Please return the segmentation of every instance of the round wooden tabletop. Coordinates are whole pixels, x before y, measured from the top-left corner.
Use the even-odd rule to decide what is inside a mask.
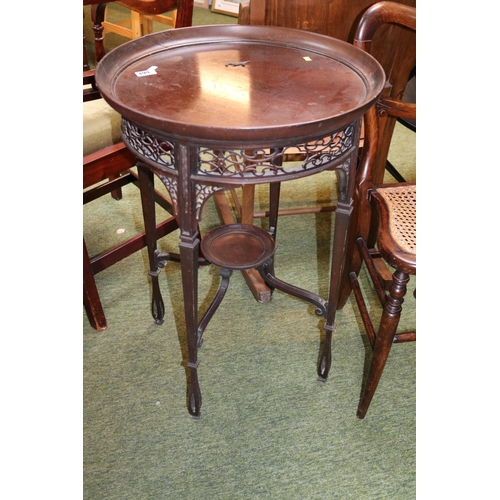
[[[183,28],[151,34],[123,44],[106,55],[97,67],[96,80],[103,98],[125,118],[154,132],[173,137],[203,143],[220,142],[226,144],[272,146],[282,141],[305,140],[344,126],[363,114],[374,103],[384,86],[385,76],[383,69],[373,57],[347,43],[325,36],[301,30],[261,26],[212,25]]]

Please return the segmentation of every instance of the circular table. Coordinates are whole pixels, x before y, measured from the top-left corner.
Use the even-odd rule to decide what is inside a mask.
[[[362,116],[376,101],[385,83],[384,71],[374,58],[349,44],[326,36],[294,29],[261,26],[211,25],[176,29],[152,34],[123,44],[105,56],[97,67],[96,80],[103,98],[122,115],[122,139],[137,156],[153,289],[153,315],[157,323],[163,322],[164,308],[158,282],[159,269],[171,255],[157,253],[156,244],[153,187],[154,174],[161,180],[171,195],[180,230],[179,259],[181,263],[188,350],[189,385],[187,407],[193,417],[200,416],[201,393],[198,381],[198,359],[199,335],[197,286],[200,245],[198,226],[204,202],[217,191],[247,184],[271,183],[271,236],[276,235],[279,183],[330,169],[338,172],[340,191],[336,213],[329,295],[327,299],[279,280],[274,274],[272,251],[266,262],[259,262],[259,270],[268,285],[318,305],[317,314],[325,318],[326,337],[318,368],[319,379],[326,380],[330,366],[331,340],[352,210],[356,164]],[[287,165],[282,159],[290,149],[303,155],[303,163]]]

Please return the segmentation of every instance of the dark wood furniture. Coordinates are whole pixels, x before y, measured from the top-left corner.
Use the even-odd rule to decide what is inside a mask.
[[[346,244],[350,222],[362,115],[372,106],[384,87],[385,74],[377,61],[352,45],[326,36],[281,27],[220,25],[165,31],[125,43],[103,58],[95,73],[101,94],[122,116],[122,138],[137,157],[151,269],[154,320],[159,324],[163,321],[164,307],[159,288],[159,271],[171,255],[158,253],[154,231],[154,205],[150,188],[155,174],[164,183],[172,198],[181,233],[179,246],[182,275],[188,351],[188,411],[194,417],[200,417],[201,393],[198,381],[200,326],[198,319],[197,277],[200,241],[198,226],[204,203],[215,193],[232,187],[285,181],[336,168],[341,179],[333,246],[329,294],[326,299],[282,281],[274,275],[272,255],[263,262],[257,257],[260,273],[269,286],[311,302],[317,307],[317,314],[325,318],[326,337],[318,366],[320,380],[326,380],[330,366],[331,337],[334,330],[340,280],[344,268]],[[306,155],[299,168],[287,169],[281,162],[291,147]],[[276,238],[278,193],[273,191],[270,234]],[[215,263],[222,255],[209,246],[209,257]],[[223,237],[229,239],[231,230],[249,233],[227,225]],[[259,235],[247,234],[258,245]],[[268,257],[268,250],[264,250],[257,256]],[[227,267],[236,268],[230,261]]]
[[[322,34],[352,43],[354,32],[363,13],[375,0],[251,0],[240,5],[238,24],[257,26],[261,25],[294,28]],[[387,74],[387,85],[385,92],[387,96],[400,97],[405,89],[408,74],[412,66],[406,55],[414,49],[415,45],[414,37],[397,25],[385,25],[376,35],[373,41],[372,54],[381,64]],[[375,175],[378,182],[382,182],[395,122],[394,117],[384,117],[380,125],[381,137],[376,155]],[[268,213],[254,211],[254,186],[244,186],[241,201],[232,192],[235,205],[239,212],[239,221],[246,224],[252,224],[255,217],[268,217]],[[269,289],[261,280],[256,270],[250,269],[242,272],[256,299],[261,302],[266,302],[271,296]],[[222,192],[214,196],[222,222],[227,223],[236,222],[226,197]],[[280,211],[280,215],[287,215],[336,210],[334,205],[323,207],[305,208],[298,203],[296,208]],[[398,0],[398,3],[412,6],[416,5],[416,0]],[[298,157],[290,155],[286,160],[292,161]],[[344,296],[339,306],[344,305],[346,299]]]
[[[136,159],[133,153],[125,147],[124,143],[118,143],[83,158],[83,204],[88,203],[102,196],[112,193],[117,200],[122,198],[120,188],[129,183],[137,183],[137,175],[132,169],[136,164]],[[83,294],[84,304],[88,318],[92,326],[100,332],[107,328],[107,322],[97,288],[94,276],[98,273],[138,251],[146,246],[146,238],[144,231],[126,241],[90,258],[84,239],[83,244]],[[157,225],[157,238],[160,238],[179,228],[175,217],[168,215],[166,219]],[[156,201],[169,213],[173,212],[170,201],[163,197],[160,193],[156,193]]]
[[[352,43],[356,29],[363,13],[375,2],[371,0],[251,0],[247,3],[242,3],[239,24],[279,26],[301,29],[322,34]],[[397,25],[386,24],[375,34],[372,43],[371,55],[377,59],[384,69],[387,79],[386,96],[401,99],[407,84],[409,73],[415,65],[414,57],[416,46],[415,37],[407,30]],[[388,152],[396,119],[392,117],[384,117],[380,124],[380,139],[374,172],[378,182],[382,182]],[[416,8],[416,0],[396,0],[401,4]]]
[[[392,343],[416,340],[416,332],[397,332],[403,301],[410,275],[416,275],[416,184],[403,183],[380,185],[374,181],[375,155],[378,145],[381,116],[388,116],[405,119],[416,119],[416,104],[406,103],[382,96],[365,116],[365,136],[362,159],[356,180],[356,207],[357,229],[355,233],[356,245],[353,253],[349,276],[351,285],[373,352],[368,374],[359,405],[357,415],[360,419],[365,416],[383,371]],[[355,45],[369,52],[374,33],[386,23],[397,24],[416,32],[416,9],[390,2],[380,2],[371,7],[363,16],[356,35]],[[357,278],[362,260],[365,264],[383,309],[378,331],[374,328]],[[377,230],[375,234],[375,245],[371,246],[368,240],[373,220],[377,220]],[[386,263],[393,271],[392,279],[387,279]],[[374,207],[377,218],[371,216]]]
[[[193,4],[194,0],[121,0],[116,2],[144,16],[155,16],[169,11],[176,10],[175,28],[191,26],[192,24]],[[112,2],[84,0],[84,5],[92,5],[91,13],[93,24],[93,29],[95,36],[95,49],[94,53],[95,61],[98,62],[105,54],[103,30],[104,30],[103,24],[105,17],[106,4]]]
[[[138,163],[135,156],[122,142],[118,142],[83,157],[83,204],[88,203],[100,197],[111,193],[116,200],[122,199],[121,188],[130,183],[138,184],[137,174],[133,168]],[[84,239],[83,244],[83,300],[88,319],[92,326],[100,332],[107,327],[107,322],[94,277],[98,273],[122,260],[146,246],[146,240],[145,231],[124,242],[97,255],[90,257]],[[167,211],[167,217],[156,226],[157,238],[163,237],[178,228],[177,220],[170,215],[173,211],[171,202],[159,193],[155,191],[155,201]],[[102,98],[95,82],[95,70],[89,70],[83,71],[83,81],[84,85],[83,102]],[[188,2],[166,2],[170,5],[175,4],[179,10],[179,19],[191,26],[191,18],[186,15],[192,11],[192,0]],[[151,11],[165,7],[165,2],[156,2],[147,0],[142,2],[136,1],[127,2],[131,5],[144,4],[143,9]],[[96,8],[104,6],[106,2],[100,2],[84,0],[82,5],[91,4]],[[98,57],[104,57],[103,46]],[[86,52],[84,46],[84,70]]]
[[[146,14],[136,11],[129,6],[130,2],[117,1],[115,2],[129,9],[130,15],[128,19],[117,21],[110,21],[108,15],[109,8],[106,8],[105,17],[102,24],[106,33],[114,33],[127,38],[132,39],[152,33],[153,33],[153,20],[166,26],[175,27],[177,13],[176,8],[160,13]],[[153,2],[157,4],[160,2]]]

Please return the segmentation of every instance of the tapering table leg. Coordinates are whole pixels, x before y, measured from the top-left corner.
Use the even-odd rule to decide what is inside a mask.
[[[155,323],[159,325],[163,323],[165,310],[159,284],[159,278],[160,268],[157,257],[156,222],[154,192],[154,174],[148,167],[140,162],[138,162],[138,170],[143,214],[147,244],[150,269],[149,273],[152,281],[152,313]]]
[[[335,319],[339,298],[340,284],[344,266],[344,254],[347,243],[348,233],[352,208],[350,204],[338,202],[336,213],[332,258],[329,295],[327,311],[327,320],[324,327],[325,331],[325,339],[322,352],[318,366],[318,376],[321,381],[326,381],[330,369],[331,361],[331,353],[332,335],[336,328]]]
[[[188,358],[187,365],[190,377],[189,383],[187,404],[189,413],[196,418],[200,417],[201,403],[201,393],[198,381],[197,371],[199,364],[197,357],[198,347],[198,337],[197,333],[198,327],[197,315],[198,303],[198,271],[199,239],[197,234],[195,235],[182,235],[179,247],[180,253],[184,303],[186,324],[186,332],[188,348]]]
[[[198,274],[200,247],[200,237],[198,229],[196,183],[191,178],[191,173],[197,171],[197,148],[180,142],[176,144],[175,157],[179,171],[177,190],[178,203],[179,207],[183,207],[178,216],[180,232],[180,239],[179,248],[182,278],[183,292],[188,350],[188,357],[187,366],[189,370],[189,382],[187,407],[192,417],[199,418],[201,409],[201,393],[199,385],[197,371],[199,363],[197,358],[198,350]]]
[[[353,214],[353,201],[355,178],[355,173],[351,165],[356,165],[358,151],[354,151],[351,155],[349,160],[342,165],[337,170],[339,185],[339,198],[335,214],[335,229],[334,229],[329,291],[325,327],[325,339],[317,370],[319,381],[326,381],[331,367],[331,358],[332,336],[336,328],[335,319],[341,293],[342,279],[347,258],[346,251],[349,247],[350,227]],[[356,144],[359,139],[359,126],[355,138]]]

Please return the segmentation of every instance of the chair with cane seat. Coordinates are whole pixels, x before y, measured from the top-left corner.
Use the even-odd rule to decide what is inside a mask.
[[[364,418],[380,379],[393,343],[416,341],[416,331],[406,332],[397,332],[408,281],[411,275],[416,275],[416,185],[409,183],[379,184],[374,181],[374,158],[378,145],[381,115],[410,119],[416,118],[416,104],[407,103],[382,96],[375,105],[365,116],[364,143],[362,156],[356,179],[356,195],[355,218],[356,222],[355,243],[349,268],[349,280],[373,353],[366,382],[363,389],[357,413],[358,418]],[[356,34],[354,44],[370,53],[372,36],[379,27],[387,23],[395,23],[416,32],[416,9],[391,2],[381,2],[374,5],[363,15]],[[358,278],[362,263],[365,265],[383,309],[382,315],[377,331],[373,325]],[[368,242],[374,220],[378,221],[374,247]],[[388,281],[380,269],[392,269],[392,278]]]

